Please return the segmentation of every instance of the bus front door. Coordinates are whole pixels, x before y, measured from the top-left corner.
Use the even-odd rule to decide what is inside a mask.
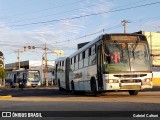
[[[98,91],[102,91],[103,89],[103,76],[102,78],[103,73],[102,60],[102,45],[101,43],[98,47],[97,45],[97,72],[98,86]]]

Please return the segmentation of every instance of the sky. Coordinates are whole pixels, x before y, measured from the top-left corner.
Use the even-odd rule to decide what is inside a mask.
[[[44,55],[44,49],[45,43],[47,47],[48,60],[55,60],[57,57],[57,55],[52,53],[53,51],[58,50],[63,50],[64,54],[60,56],[63,57],[68,56],[73,53],[77,50],[77,44],[80,43],[94,40],[97,36],[107,33],[123,33],[123,26],[121,22],[125,19],[129,22],[126,27],[127,33],[137,32],[141,30],[144,31],[155,32],[160,31],[160,0],[108,0],[0,0],[0,51],[2,51],[4,55],[5,60],[5,64],[17,62],[18,49],[20,52],[20,61],[31,60],[42,60],[42,56]],[[24,53],[24,46],[35,46],[35,49],[27,49]]]

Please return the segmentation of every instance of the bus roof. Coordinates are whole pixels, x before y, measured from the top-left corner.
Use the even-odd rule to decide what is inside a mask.
[[[54,62],[59,61],[65,61],[67,57],[60,57],[54,60],[56,61]]]

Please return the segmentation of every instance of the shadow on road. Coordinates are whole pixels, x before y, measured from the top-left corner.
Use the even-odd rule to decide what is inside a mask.
[[[15,97],[30,97],[28,96],[35,97],[41,96],[43,97],[48,96],[52,97],[61,96],[66,96],[70,97],[72,94],[68,92],[64,91],[59,91],[58,88],[54,87],[47,88],[43,87],[45,88],[24,88],[23,90],[18,88],[0,88],[0,96],[12,95],[10,96]],[[140,92],[155,91],[160,91],[160,86],[156,86],[156,87],[151,88],[153,89],[148,89],[140,91]],[[75,95],[75,97],[78,96],[82,96],[86,97],[85,96],[89,97],[89,96],[93,97],[92,95],[88,94],[84,95]]]
[[[58,89],[54,88],[49,88],[51,89],[45,88],[24,88],[23,90],[18,88],[10,88],[6,89],[2,88],[4,89],[0,89],[0,96],[11,95],[13,97],[23,97],[27,96],[25,97],[29,96],[33,97],[33,96],[37,97],[36,96],[38,97],[39,96],[48,96],[67,95],[68,93],[64,91],[59,91]]]

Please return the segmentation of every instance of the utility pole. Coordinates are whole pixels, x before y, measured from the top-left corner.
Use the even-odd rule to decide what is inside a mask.
[[[20,71],[20,60],[19,49],[18,50],[18,57],[17,55],[18,63],[18,68]]]
[[[150,38],[150,52],[152,56],[151,57],[152,65],[153,63],[153,59],[152,46],[152,36],[151,31],[149,36]]]
[[[130,23],[130,22],[124,19],[125,20],[121,21],[123,23],[124,29],[124,33],[126,33],[126,24],[129,23]]]
[[[45,44],[45,49],[44,47],[45,53],[45,75],[46,79],[45,77],[46,82],[46,86],[48,86],[48,70],[47,57],[47,51],[46,42]]]

